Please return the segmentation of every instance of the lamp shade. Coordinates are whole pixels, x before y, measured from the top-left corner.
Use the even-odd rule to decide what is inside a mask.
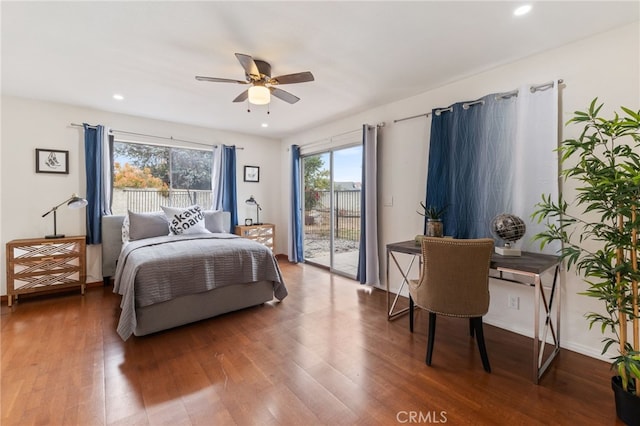
[[[84,207],[88,204],[87,200],[78,196],[77,194],[73,194],[71,198],[67,204],[68,207],[72,209],[78,209]]]
[[[254,85],[248,89],[248,100],[251,104],[258,105],[267,105],[270,101],[270,91],[267,87],[260,85]]]

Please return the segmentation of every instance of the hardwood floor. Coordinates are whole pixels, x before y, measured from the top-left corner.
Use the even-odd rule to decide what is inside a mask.
[[[123,342],[115,332],[120,300],[110,287],[89,288],[84,297],[76,293],[20,300],[12,309],[2,305],[1,350],[1,425],[317,425],[376,425],[446,423],[456,425],[518,425],[539,424],[606,425],[623,424],[616,420],[608,363],[563,350],[538,386],[531,383],[532,340],[485,324],[485,337],[493,373],[484,373],[476,345],[469,336],[467,320],[439,318],[432,368],[425,365],[427,314],[417,312],[415,333],[408,331],[408,316],[387,322],[385,292],[364,287],[355,282],[308,265],[294,265],[280,262],[290,295],[282,302],[267,304],[157,334]]]

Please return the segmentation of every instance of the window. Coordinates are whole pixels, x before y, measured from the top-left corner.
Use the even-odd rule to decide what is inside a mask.
[[[185,207],[192,204],[198,204],[205,208],[211,208],[212,151],[208,150],[162,146],[115,140],[114,145],[114,169],[113,173],[114,189],[112,210],[114,214],[125,214],[127,210],[140,212],[160,210],[161,205]]]

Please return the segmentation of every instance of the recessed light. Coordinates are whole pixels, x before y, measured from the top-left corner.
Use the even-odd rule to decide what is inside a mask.
[[[530,12],[532,8],[532,6],[527,4],[519,7],[514,10],[513,14],[516,16],[521,16],[526,14]]]
[[[266,128],[269,126],[268,123],[263,123],[262,122],[261,127]]]
[[[124,96],[120,94],[114,94],[113,97],[115,100],[123,100],[124,98]]]

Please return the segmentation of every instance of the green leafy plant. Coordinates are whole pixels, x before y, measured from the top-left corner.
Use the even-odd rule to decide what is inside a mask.
[[[426,206],[424,202],[421,201],[420,204],[422,211],[418,210],[417,213],[424,216],[428,219],[435,220],[441,220],[446,210],[446,206],[441,208],[433,206]]]
[[[640,223],[638,212],[640,193],[640,114],[622,106],[623,116],[614,113],[613,118],[607,119],[599,116],[603,104],[597,105],[597,97],[591,103],[587,111],[576,111],[568,123],[584,126],[579,138],[564,140],[559,148],[563,168],[561,174],[565,180],[572,179],[578,182],[575,200],[569,202],[560,196],[558,200],[552,200],[550,195],[543,195],[532,217],[546,224],[545,230],[535,236],[543,246],[553,242],[561,242],[560,255],[570,270],[573,266],[583,276],[588,288],[582,294],[603,301],[603,312],[586,313],[590,328],[599,323],[603,334],[610,332],[603,340],[602,355],[613,345],[617,345],[618,355],[612,358],[612,366],[620,377],[624,389],[638,395],[640,375],[640,324],[638,284],[640,276],[638,269],[638,231]]]
[[[304,192],[305,196],[304,200],[305,206],[305,210],[308,211],[315,209],[321,199],[321,192],[329,191],[330,185],[330,174],[329,170],[325,168],[325,164],[323,158],[319,154],[314,156],[306,157],[304,161]]]
[[[320,194],[321,193],[316,190],[309,189],[305,189],[305,195],[304,199],[305,207],[305,211],[309,212],[309,211],[314,209],[317,205],[321,197],[320,198]]]

